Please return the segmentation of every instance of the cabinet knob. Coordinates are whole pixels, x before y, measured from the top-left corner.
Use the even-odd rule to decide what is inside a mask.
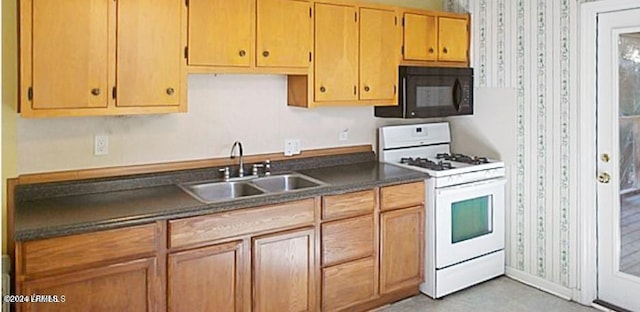
[[[91,94],[95,96],[101,95],[100,94],[101,92],[99,88],[94,88],[91,90]]]
[[[321,86],[320,89],[321,92],[326,92],[326,88],[323,86]]]
[[[444,54],[448,53],[448,50],[445,46],[443,49],[443,53],[446,53]]]
[[[244,50],[240,50],[239,52],[239,56],[242,57],[244,57],[246,55],[246,51]]]
[[[166,89],[166,93],[169,95],[173,95],[175,91],[173,88],[170,87]]]
[[[269,51],[263,51],[263,53],[262,53],[264,57],[268,57],[269,55]]]
[[[369,86],[365,86],[364,89],[365,92],[369,92],[370,91],[370,87]]]
[[[434,48],[432,47],[431,46],[428,50],[429,53],[434,53]]]

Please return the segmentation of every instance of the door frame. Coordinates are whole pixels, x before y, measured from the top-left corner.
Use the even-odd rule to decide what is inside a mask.
[[[576,244],[581,254],[578,265],[580,276],[580,292],[574,295],[574,299],[586,305],[591,305],[598,295],[597,290],[597,257],[598,253],[597,244],[597,155],[597,135],[596,131],[597,111],[597,32],[597,14],[639,7],[637,0],[602,0],[582,4],[580,8],[580,23],[579,44],[581,53],[579,57],[579,91],[580,95],[578,103],[575,127],[578,134],[577,138],[578,164],[575,168],[578,179],[578,194],[576,204],[579,221],[579,238]]]

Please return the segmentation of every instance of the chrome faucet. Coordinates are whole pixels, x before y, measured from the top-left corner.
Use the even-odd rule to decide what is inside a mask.
[[[236,146],[239,148],[239,164],[238,177],[242,177],[244,176],[244,172],[243,165],[244,167],[243,158],[243,150],[242,143],[239,141],[235,141],[233,144],[230,154],[231,159],[235,158],[234,153]]]

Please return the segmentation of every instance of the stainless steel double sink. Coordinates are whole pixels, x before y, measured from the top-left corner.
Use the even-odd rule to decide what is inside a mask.
[[[210,203],[221,202],[246,197],[294,191],[326,186],[329,184],[299,173],[289,173],[259,177],[257,176],[252,176],[240,178],[234,178],[227,181],[220,180],[202,181],[178,184],[179,187],[196,199],[204,203]]]

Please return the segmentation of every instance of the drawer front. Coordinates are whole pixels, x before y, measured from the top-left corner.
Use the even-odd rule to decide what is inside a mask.
[[[322,216],[323,220],[328,220],[360,215],[373,212],[376,202],[375,190],[368,190],[350,193],[335,195],[324,196],[323,201]]]
[[[171,248],[199,244],[226,238],[296,226],[301,225],[307,225],[313,223],[315,219],[314,198],[304,200],[269,206],[237,210],[233,211],[169,221],[169,243]]]
[[[322,284],[323,282],[322,303],[322,311],[338,311],[373,298],[375,291],[376,278],[375,273],[375,262],[373,257],[347,263],[323,269]]]
[[[29,275],[51,271],[61,271],[79,268],[98,263],[105,263],[112,259],[119,259],[125,257],[144,254],[150,254],[156,251],[159,232],[156,223],[119,229],[110,230],[25,242],[21,247],[25,274]]]
[[[425,200],[425,186],[423,181],[411,183],[382,187],[380,197],[382,211],[409,207],[423,204]]]
[[[330,222],[322,224],[322,262],[323,266],[327,266],[342,262],[374,255],[374,224],[373,215],[365,216]]]

